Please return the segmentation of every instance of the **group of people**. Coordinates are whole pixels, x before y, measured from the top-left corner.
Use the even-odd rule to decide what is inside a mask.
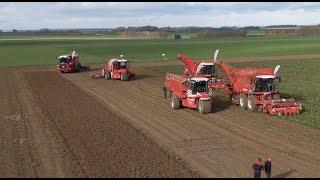
[[[260,178],[261,176],[261,171],[264,170],[265,170],[265,171],[267,178],[270,178],[271,176],[271,157],[270,157],[263,163],[262,164],[262,159],[260,158],[257,159],[252,166],[252,168],[254,171],[254,178]]]

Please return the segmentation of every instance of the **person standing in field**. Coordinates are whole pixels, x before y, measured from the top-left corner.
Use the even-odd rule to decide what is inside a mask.
[[[264,167],[267,178],[270,178],[271,176],[271,158],[270,156],[266,162],[265,160]]]
[[[260,178],[261,176],[261,172],[264,168],[262,161],[261,157],[260,159],[259,157],[253,165],[252,164],[252,168],[254,171],[254,178]]]

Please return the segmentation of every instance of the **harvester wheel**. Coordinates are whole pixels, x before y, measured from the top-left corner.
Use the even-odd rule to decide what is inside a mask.
[[[164,98],[167,98],[167,87],[163,87]]]
[[[165,87],[163,87],[164,97],[167,98],[171,98],[171,92],[169,88]]]
[[[248,97],[248,101],[247,106],[248,110],[252,112],[256,112],[258,109],[257,103],[256,105],[255,102],[257,100],[257,96],[253,95],[249,95]]]
[[[239,106],[243,109],[247,109],[247,105],[248,101],[247,96],[244,94],[240,94],[239,102]]]
[[[280,94],[274,94],[273,96],[273,100],[279,100],[280,98]]]
[[[231,104],[234,104],[238,105],[239,104],[239,100],[240,96],[235,94],[233,94],[229,96]]]
[[[107,71],[104,76],[104,77],[106,80],[110,80],[111,78],[111,73],[108,71]]]
[[[166,91],[166,97],[171,98],[172,94],[170,90],[170,89],[167,88]]]
[[[173,95],[171,99],[172,99],[171,106],[173,109],[180,109],[181,107],[181,102],[179,98],[174,95]]]
[[[215,97],[211,97],[211,112],[215,112],[215,106],[214,101],[215,103],[214,98]]]
[[[72,72],[76,72],[76,67],[74,63],[72,67]]]
[[[211,112],[211,108],[212,102],[209,100],[204,101],[200,100],[199,99],[198,108],[199,112],[202,114],[210,113]]]
[[[82,66],[81,66],[80,62],[78,65],[77,63],[76,71],[81,71]]]
[[[124,73],[121,73],[120,77],[121,79],[121,81],[127,81],[128,79],[128,74]]]

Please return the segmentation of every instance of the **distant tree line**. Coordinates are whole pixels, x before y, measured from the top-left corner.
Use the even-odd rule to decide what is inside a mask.
[[[171,35],[182,34],[196,34],[193,38],[204,38],[227,37],[244,37],[251,31],[263,32],[261,34],[264,36],[293,36],[316,35],[320,35],[320,25],[312,26],[283,25],[272,25],[263,27],[255,26],[238,27],[234,26],[225,26],[217,28],[215,27],[199,27],[195,26],[183,27],[159,27],[155,26],[127,27],[110,28],[90,29],[54,29],[44,28],[37,30],[20,30],[14,29],[10,32],[1,32],[2,35],[8,34],[19,35],[67,35],[65,36],[74,35],[95,35],[112,34],[122,36],[144,36],[154,38],[166,38],[170,37],[175,38]]]

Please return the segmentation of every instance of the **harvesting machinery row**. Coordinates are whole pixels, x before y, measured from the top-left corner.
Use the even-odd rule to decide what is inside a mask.
[[[186,107],[197,108],[200,112],[200,103],[203,107],[201,98],[205,99],[213,104],[215,90],[223,90],[230,98],[231,103],[239,105],[242,108],[253,112],[258,111],[267,113],[271,115],[292,115],[299,114],[302,109],[302,104],[293,99],[285,99],[280,97],[280,93],[276,86],[280,79],[277,73],[280,67],[280,64],[274,68],[236,68],[222,61],[216,63],[217,56],[219,51],[216,49],[213,62],[197,62],[186,56],[178,54],[178,58],[184,63],[184,69],[182,75],[180,76],[167,73],[166,78],[166,84],[164,88],[165,97],[171,97],[172,101],[172,107],[176,109],[181,106],[174,106],[174,102],[181,102],[182,106]],[[219,78],[215,72],[215,66],[219,66],[221,74]],[[185,79],[178,81],[174,81],[172,78],[176,76]],[[198,83],[190,83],[188,82],[193,81],[198,78]],[[209,111],[202,111],[208,113]],[[205,105],[206,107],[211,105]]]
[[[90,77],[94,79],[99,78],[104,78],[108,80],[113,79],[119,79],[123,81],[126,81],[131,80],[135,78],[135,73],[129,71],[130,62],[128,60],[121,58],[123,59],[115,59],[115,58],[108,61],[107,60],[106,66],[100,71],[91,74]],[[68,72],[76,72],[86,70],[90,69],[89,68],[89,66],[82,66],[79,60],[80,59],[78,53],[74,50],[71,54],[63,55],[57,57],[58,63],[56,66],[56,70],[61,73]],[[123,55],[120,56],[123,57]]]

